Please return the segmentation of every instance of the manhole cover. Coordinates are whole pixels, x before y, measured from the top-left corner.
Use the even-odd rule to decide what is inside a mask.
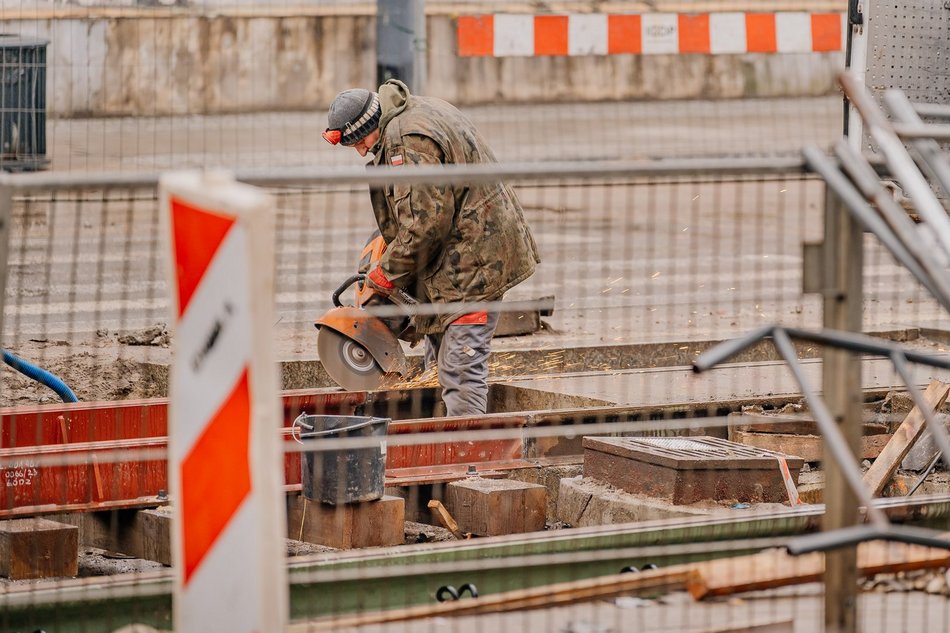
[[[784,502],[788,494],[779,463],[784,458],[795,481],[803,462],[799,458],[712,437],[671,438],[585,437],[583,441],[584,451],[584,475],[630,492],[663,499],[676,504],[687,504],[705,499],[724,500]]]

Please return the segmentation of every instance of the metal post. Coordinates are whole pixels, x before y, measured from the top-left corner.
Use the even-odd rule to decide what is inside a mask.
[[[12,221],[13,199],[13,187],[0,185],[0,347],[2,347],[5,303],[9,250],[9,234]]]
[[[413,93],[422,94],[425,90],[427,67],[426,59],[427,49],[427,38],[425,12],[425,0],[377,0],[377,80],[379,85],[392,78],[404,81]]]
[[[823,256],[825,276],[823,287],[824,327],[859,332],[862,324],[862,275],[863,263],[862,234],[859,226],[834,192],[827,188],[825,198],[825,230]],[[862,425],[860,356],[849,351],[826,347],[823,358],[823,390],[828,407],[854,455],[859,455]],[[855,545],[828,552],[825,559],[825,633],[852,633],[856,631],[857,569],[857,550]],[[850,489],[840,466],[827,448],[824,452],[825,488],[825,510],[823,529],[827,531],[854,525],[859,522],[859,505],[855,493]]]

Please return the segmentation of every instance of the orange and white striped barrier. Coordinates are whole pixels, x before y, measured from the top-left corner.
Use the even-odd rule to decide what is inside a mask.
[[[165,232],[170,241],[170,281],[175,346],[170,381],[169,420],[169,476],[174,519],[172,546],[175,575],[174,616],[176,631],[219,631],[246,633],[284,630],[288,612],[284,538],[286,533],[283,499],[277,371],[270,345],[273,305],[273,202],[261,190],[235,182],[228,174],[189,172],[166,175],[160,180],[160,198]]]
[[[846,16],[842,13],[779,12],[766,13],[722,12],[697,14],[657,13],[631,14],[583,14],[549,15],[495,14],[458,17],[457,23],[458,55],[503,57],[683,54],[803,53],[842,51],[845,40]]]
[[[786,459],[782,456],[778,456],[777,459],[788,496],[790,505],[794,507],[802,504],[798,493],[796,484],[791,475]]]

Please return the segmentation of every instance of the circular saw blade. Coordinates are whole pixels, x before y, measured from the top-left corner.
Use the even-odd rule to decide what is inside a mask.
[[[377,390],[383,382],[385,374],[370,353],[360,344],[327,327],[321,327],[318,332],[317,343],[319,357],[327,373],[344,389],[352,391],[366,391]]]

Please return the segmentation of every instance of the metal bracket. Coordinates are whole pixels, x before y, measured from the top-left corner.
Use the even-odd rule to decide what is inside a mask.
[[[814,293],[820,294],[824,292],[825,288],[823,257],[824,242],[815,242],[813,243],[803,243],[803,275],[802,279],[803,285],[803,293],[809,294]]]
[[[950,550],[950,542],[932,530],[903,526],[890,525],[884,528],[868,525],[860,525],[827,532],[821,532],[796,538],[789,542],[787,549],[790,554],[796,556],[814,552],[823,552],[850,546],[873,540],[881,540]]]
[[[863,14],[860,10],[860,5],[859,7],[860,0],[849,0],[848,9],[848,20],[850,25],[864,25]]]

